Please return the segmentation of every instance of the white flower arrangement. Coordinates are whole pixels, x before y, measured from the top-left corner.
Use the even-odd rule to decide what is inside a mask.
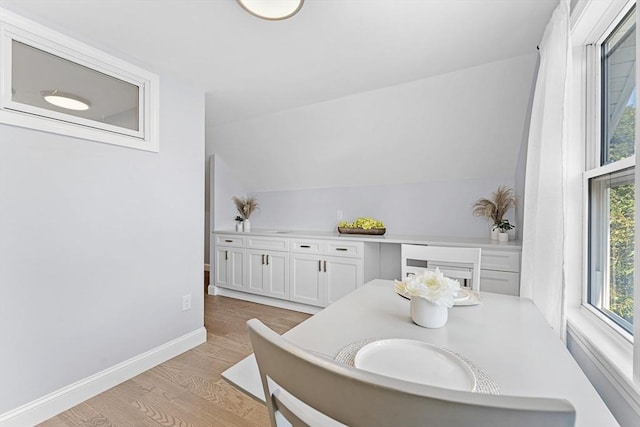
[[[404,281],[400,282],[396,281],[396,284],[404,288],[406,294],[412,297],[421,297],[435,304],[451,308],[454,304],[455,298],[460,289],[460,283],[456,280],[445,277],[437,267],[435,271],[426,271],[420,274],[408,276]]]

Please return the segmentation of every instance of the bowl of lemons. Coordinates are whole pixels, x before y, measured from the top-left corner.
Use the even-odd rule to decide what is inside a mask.
[[[351,223],[342,221],[338,224],[338,232],[341,234],[356,234],[379,235],[385,234],[386,230],[385,226],[383,222],[372,218],[363,217],[359,217]]]

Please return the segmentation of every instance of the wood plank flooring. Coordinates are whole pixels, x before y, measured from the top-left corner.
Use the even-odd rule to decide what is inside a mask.
[[[247,320],[256,317],[279,333],[284,333],[310,316],[306,314],[218,296],[205,295],[205,326],[208,333],[207,342],[127,381],[41,424],[47,427],[78,426],[139,426],[144,427],[171,426],[188,427],[237,426],[256,427],[269,425],[266,408],[232,386],[221,377],[222,372],[252,352],[245,326]]]

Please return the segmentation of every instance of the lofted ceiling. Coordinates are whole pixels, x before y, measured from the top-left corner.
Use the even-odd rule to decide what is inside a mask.
[[[408,82],[534,52],[547,22],[558,0],[306,0],[302,10],[293,18],[283,21],[265,21],[248,14],[233,0],[0,0],[0,5],[75,37],[134,59],[141,65],[172,74],[201,88],[206,92],[207,126],[211,128],[276,112]]]

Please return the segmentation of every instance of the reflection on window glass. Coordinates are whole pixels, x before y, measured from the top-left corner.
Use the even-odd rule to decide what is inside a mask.
[[[633,320],[634,234],[635,230],[634,217],[634,170],[630,169],[594,178],[590,181],[591,231],[590,284],[589,302],[630,332],[632,331]]]
[[[635,79],[635,51],[636,47],[635,14],[633,9],[602,45],[603,70],[602,110],[603,114],[602,151],[601,164],[606,164],[634,155],[635,135],[636,86]]]
[[[139,117],[139,87],[135,85],[70,61],[12,39],[12,66],[11,71],[12,101],[23,104],[111,125],[133,131],[139,131],[141,125]]]

